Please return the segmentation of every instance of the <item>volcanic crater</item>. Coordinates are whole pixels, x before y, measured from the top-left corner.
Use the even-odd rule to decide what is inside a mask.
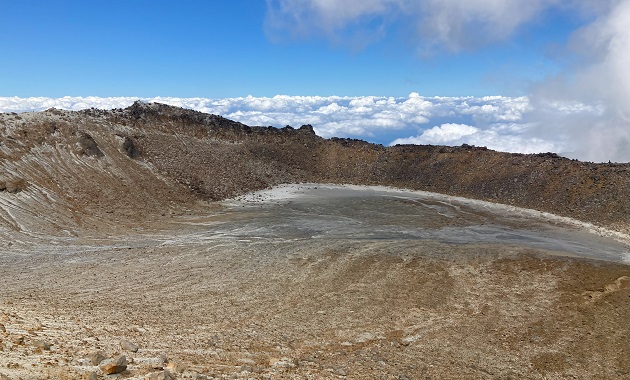
[[[281,128],[249,126],[217,116],[161,104],[137,102],[125,109],[70,111],[51,109],[38,113],[0,114],[0,379],[371,379],[630,379],[630,163],[587,163],[552,154],[509,154],[473,146],[382,146],[358,140],[318,137],[310,125]]]

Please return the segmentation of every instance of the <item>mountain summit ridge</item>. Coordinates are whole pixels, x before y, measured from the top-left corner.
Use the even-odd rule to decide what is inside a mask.
[[[628,232],[630,221],[630,164],[596,164],[567,159],[553,153],[527,154],[504,153],[464,144],[460,147],[400,145],[388,147],[359,140],[338,138],[325,139],[316,135],[312,126],[275,128],[247,125],[215,115],[163,104],[136,102],[125,109],[68,111],[51,109],[42,112],[0,115],[0,195],[4,200],[0,213],[0,219],[5,226],[29,225],[20,219],[35,215],[33,207],[49,210],[52,223],[60,228],[69,223],[74,226],[105,222],[113,217],[140,221],[172,210],[185,208],[203,201],[215,201],[280,184],[301,182],[372,185],[381,185],[435,192],[496,202],[558,214]],[[16,213],[10,210],[19,204],[22,211]]]

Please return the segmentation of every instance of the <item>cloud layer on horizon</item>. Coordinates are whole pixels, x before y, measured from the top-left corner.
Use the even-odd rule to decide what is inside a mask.
[[[146,98],[124,97],[70,97],[56,98],[34,97],[30,98],[0,97],[0,112],[20,112],[41,111],[52,107],[74,111],[89,108],[109,109],[127,107],[139,99],[146,102],[157,102],[219,115],[250,125],[282,127],[288,125],[298,127],[304,124],[312,124],[317,134],[323,137],[342,137],[359,138],[388,145],[392,144],[477,145],[500,151],[524,153],[554,152],[585,160],[592,160],[586,156],[576,156],[570,152],[581,151],[580,140],[570,136],[541,133],[541,129],[537,123],[530,120],[532,109],[528,98],[495,96],[481,97],[424,97],[412,92],[408,97],[401,98],[369,96],[360,97],[320,96],[304,96],[244,97],[220,99],[161,97]],[[599,114],[601,110],[577,104],[571,107],[561,104],[553,111],[571,117],[581,117]]]

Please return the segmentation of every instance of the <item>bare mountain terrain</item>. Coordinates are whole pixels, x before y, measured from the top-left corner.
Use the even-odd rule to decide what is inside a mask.
[[[283,183],[311,182],[385,185],[462,196],[540,210],[625,230],[630,226],[630,164],[595,164],[566,159],[550,153],[534,155],[500,153],[478,147],[404,146],[384,147],[357,140],[335,139],[326,140],[315,135],[310,126],[280,129],[248,126],[216,116],[164,105],[137,103],[127,109],[107,111],[93,110],[74,112],[51,109],[41,113],[3,114],[0,119],[0,163],[0,188],[9,193],[24,190],[39,203],[30,202],[24,209],[37,205],[37,214],[42,214],[40,207],[48,207],[55,220],[84,225],[78,218],[114,213],[136,220],[199,200],[217,200]],[[57,217],[56,212],[73,212],[73,218]],[[2,217],[9,226],[16,223],[7,215]]]
[[[625,260],[609,260],[604,252],[627,253],[630,224],[630,163],[595,164],[566,159],[551,153],[532,155],[501,153],[478,147],[406,146],[385,147],[356,140],[319,138],[308,124],[299,128],[250,127],[221,117],[169,106],[137,102],[127,109],[71,111],[52,109],[40,113],[0,114],[0,379],[151,378],[214,378],[553,379],[630,378],[630,268]],[[476,200],[427,195],[347,193],[333,186],[320,195],[322,183],[382,186],[426,191]],[[264,191],[239,201],[234,197],[279,185],[310,183],[292,190],[296,198],[270,201]],[[127,363],[100,369],[97,352],[106,360],[125,354]],[[488,202],[514,206],[518,216]],[[600,232],[600,237],[579,227],[581,222]],[[121,372],[106,375],[114,366]]]

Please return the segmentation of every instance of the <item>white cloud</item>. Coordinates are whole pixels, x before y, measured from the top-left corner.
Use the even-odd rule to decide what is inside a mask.
[[[574,34],[570,46],[580,59],[579,63],[564,75],[541,82],[533,90],[531,98],[535,109],[527,118],[540,121],[539,134],[569,135],[573,141],[572,155],[578,158],[596,161],[630,161],[630,80],[628,70],[630,66],[630,0],[612,0],[601,3],[599,11],[603,11],[595,21]]]
[[[470,115],[478,123],[495,121],[514,122],[521,120],[524,114],[531,109],[529,99],[524,97],[485,96],[480,98],[474,97],[436,97],[431,99],[435,105],[434,115],[439,116],[447,116],[455,114]]]
[[[518,28],[533,20],[548,8],[565,3],[559,0],[364,0],[360,1],[346,0],[267,0],[267,33],[274,38],[280,38],[284,36],[303,37],[322,35],[334,42],[362,47],[385,35],[389,27],[403,23],[413,25],[412,31],[421,38],[416,38],[422,50],[445,49],[451,51],[471,49],[485,44],[510,38]],[[587,0],[574,0],[570,3],[581,3]]]
[[[573,157],[594,161],[630,161],[630,74],[630,0],[372,0],[359,2],[347,0],[268,0],[267,30],[276,38],[284,36],[300,37],[322,35],[334,42],[360,48],[392,31],[410,34],[419,52],[433,54],[445,51],[454,53],[509,39],[520,29],[530,24],[544,22],[543,15],[556,11],[584,23],[582,28],[574,32],[567,47],[576,59],[558,63],[564,66],[557,78],[545,78],[533,86],[527,98],[432,98],[431,116],[447,118],[458,115],[471,115],[476,126],[486,131],[492,122],[517,123],[525,121],[530,126],[527,132],[532,138],[553,142],[552,147],[564,146]],[[489,132],[485,137],[490,141],[493,135]],[[536,143],[528,146],[547,146]],[[517,146],[516,142],[504,146]]]
[[[442,124],[444,125],[434,127],[426,130],[416,137],[404,138],[395,140],[392,144],[407,144],[411,143],[416,144],[438,144],[442,145],[451,143],[467,136],[473,135],[479,131],[479,129],[465,124]]]
[[[250,125],[256,125],[281,127],[288,125],[298,127],[304,124],[312,124],[317,134],[323,137],[345,137],[360,138],[379,143],[401,143],[456,145],[466,143],[503,151],[530,153],[553,151],[559,153],[579,150],[569,135],[561,136],[545,133],[534,123],[527,123],[523,120],[531,108],[527,97],[514,98],[498,96],[478,98],[474,97],[424,97],[412,92],[408,97],[399,98],[370,96],[362,97],[279,96],[269,97],[243,97],[222,99],[159,97],[139,99],[148,102],[158,102],[220,115]],[[71,110],[77,110],[94,107],[102,109],[125,108],[139,98],[132,97],[114,97],[108,98],[90,97],[36,98],[0,97],[0,112],[40,111],[52,107]],[[575,103],[568,104],[558,103],[547,106],[566,117],[582,117],[588,112],[598,111]]]
[[[390,145],[403,144],[446,145],[456,145],[467,144],[479,146],[484,146],[494,150],[508,152],[523,153],[558,152],[564,150],[564,145],[540,138],[528,135],[527,131],[532,127],[524,124],[496,124],[486,129],[482,129],[463,124],[444,124],[426,130],[420,134],[414,137],[400,138],[393,141]]]
[[[148,102],[158,102],[220,115],[250,125],[277,126],[311,124],[316,128],[317,133],[324,137],[341,136],[372,136],[380,130],[394,130],[412,127],[428,122],[434,105],[432,101],[413,92],[409,97],[403,98],[382,97],[294,96],[255,97],[251,96],[224,99],[156,97],[152,98],[117,97],[107,98],[88,97],[36,98],[22,98],[12,97],[0,98],[0,112],[13,112],[38,111],[53,107],[71,110],[78,110],[92,107],[101,109],[122,108],[129,106],[137,99]]]

